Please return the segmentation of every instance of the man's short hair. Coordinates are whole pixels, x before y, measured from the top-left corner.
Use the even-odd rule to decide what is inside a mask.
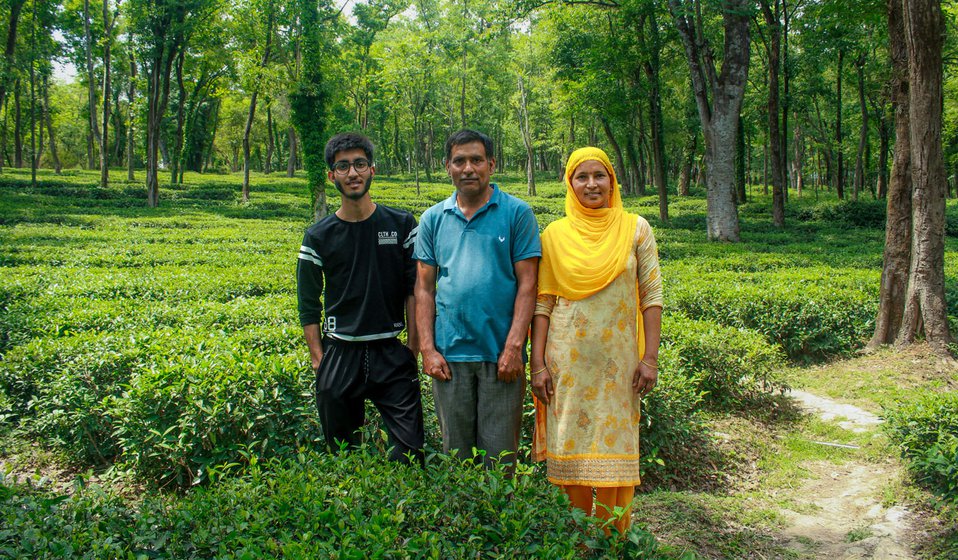
[[[335,157],[338,152],[356,149],[362,149],[370,163],[373,163],[374,150],[374,146],[369,138],[361,134],[353,132],[346,132],[334,136],[326,143],[324,155],[327,164],[331,169],[335,161]]]
[[[449,136],[445,144],[445,157],[447,161],[451,158],[452,147],[458,146],[478,141],[483,144],[486,153],[486,157],[490,159],[494,157],[494,147],[492,139],[481,132],[469,129],[462,129]]]

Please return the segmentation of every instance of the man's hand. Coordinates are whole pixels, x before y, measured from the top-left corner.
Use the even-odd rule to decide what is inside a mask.
[[[524,374],[525,367],[522,358],[521,351],[507,347],[501,354],[497,363],[498,369],[497,374],[500,381],[507,383],[511,383]]]
[[[537,399],[547,405],[551,404],[551,399],[554,394],[554,390],[553,379],[550,372],[546,366],[540,372],[532,376],[531,380],[532,390]]]
[[[442,355],[436,349],[422,352],[423,362],[423,369],[425,374],[440,381],[449,381],[451,378],[451,371],[448,364]]]

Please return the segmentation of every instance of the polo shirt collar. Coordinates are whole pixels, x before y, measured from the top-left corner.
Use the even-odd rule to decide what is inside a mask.
[[[478,210],[474,216],[483,212],[488,208],[495,205],[498,206],[501,196],[502,196],[501,191],[496,183],[489,183],[493,191],[489,201],[482,207]],[[461,211],[458,209],[457,200],[458,191],[454,191],[450,197],[443,202],[443,212],[452,212],[461,215]]]

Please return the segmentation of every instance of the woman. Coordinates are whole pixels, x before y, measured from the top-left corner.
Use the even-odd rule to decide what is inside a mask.
[[[532,326],[531,384],[538,402],[534,454],[536,460],[546,459],[548,480],[564,489],[574,506],[591,515],[595,489],[596,517],[609,520],[617,507],[625,512],[614,524],[621,534],[630,526],[634,487],[640,483],[639,460],[640,399],[653,389],[657,380],[657,361],[660,338],[662,295],[656,243],[647,220],[624,211],[615,173],[607,155],[599,148],[587,147],[572,152],[566,167],[566,217],[549,225],[543,233],[537,304]]]

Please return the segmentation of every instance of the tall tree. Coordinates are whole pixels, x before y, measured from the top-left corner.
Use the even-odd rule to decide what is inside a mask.
[[[902,0],[887,0],[887,18],[889,34],[889,51],[892,70],[890,85],[895,116],[896,140],[893,155],[893,161],[887,196],[887,210],[884,255],[879,296],[879,307],[874,334],[868,346],[872,348],[893,342],[901,329],[910,264],[912,225],[911,151],[910,147],[908,53],[904,32],[904,20]]]
[[[93,169],[96,165],[96,154],[94,144],[98,150],[103,151],[102,138],[99,131],[97,106],[96,79],[94,64],[94,43],[91,18],[90,0],[84,0],[83,7],[84,52],[87,76],[89,133],[91,139],[88,143],[88,168]]]
[[[323,152],[326,139],[327,107],[329,95],[324,74],[324,43],[322,33],[325,28],[315,1],[307,0],[297,0],[298,23],[297,28],[301,43],[302,63],[299,67],[299,77],[290,96],[291,116],[302,141],[302,153],[309,185],[313,197],[314,215],[317,220],[328,214],[325,189],[326,182],[325,165]]]
[[[909,132],[911,153],[912,209],[911,262],[901,328],[895,341],[899,344],[907,344],[923,333],[929,344],[939,353],[949,354],[947,344],[952,342],[947,315],[944,287],[944,218],[946,185],[941,135],[942,123],[942,52],[944,37],[944,21],[939,0],[904,0],[904,33],[908,52],[909,86]]]
[[[724,33],[724,48],[720,74],[717,70],[712,48],[707,38],[700,2],[696,0],[669,0],[669,7],[684,46],[705,141],[705,156],[707,196],[707,231],[709,239],[738,242],[740,238],[739,224],[734,189],[736,140],[749,63],[749,20],[751,3],[747,0],[729,0],[723,3],[722,17]]]
[[[275,4],[273,0],[268,0],[263,8],[265,12],[266,21],[261,60],[258,65],[259,72],[254,72],[248,113],[243,136],[243,154],[244,158],[243,173],[242,196],[243,202],[248,202],[250,194],[249,182],[250,166],[250,135],[257,105],[257,101],[263,76],[262,70],[266,68],[270,60],[274,29],[275,13]]]
[[[15,60],[14,57],[17,40],[17,32],[20,15],[26,0],[11,0],[4,54],[0,71],[0,108],[5,106],[8,84],[12,82],[13,68]],[[0,169],[2,169],[3,162],[0,158]]]
[[[785,175],[782,133],[780,127],[780,94],[779,89],[781,42],[782,31],[780,20],[780,0],[760,0],[759,4],[766,24],[768,37],[764,39],[768,60],[768,89],[767,104],[769,155],[771,166],[773,201],[772,208],[773,222],[776,227],[784,227],[785,183]]]
[[[111,17],[109,6],[109,0],[102,0],[102,11],[104,28],[103,49],[103,72],[102,95],[103,104],[102,111],[102,135],[100,143],[100,186],[104,188],[108,187],[109,165],[108,134],[110,114],[111,84],[111,51],[113,40],[112,34],[116,18],[115,14]]]
[[[147,202],[150,207],[156,207],[159,202],[159,152],[162,123],[169,101],[172,65],[179,55],[181,49],[185,48],[196,25],[209,16],[217,4],[216,0],[155,0],[148,5],[140,2],[130,2],[126,4],[130,12],[130,19],[147,82],[146,155],[146,174]]]
[[[518,78],[519,108],[519,121],[520,129],[526,151],[527,194],[535,197],[536,193],[533,144],[532,137],[529,126],[529,116],[527,94],[521,74]]]

